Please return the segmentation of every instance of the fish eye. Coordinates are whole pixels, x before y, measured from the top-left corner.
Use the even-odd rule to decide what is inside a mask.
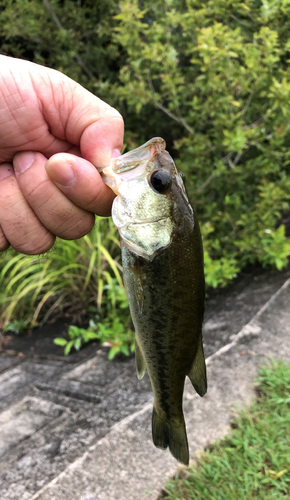
[[[169,173],[165,170],[156,170],[151,174],[150,181],[151,186],[159,193],[164,193],[171,185],[171,177]]]

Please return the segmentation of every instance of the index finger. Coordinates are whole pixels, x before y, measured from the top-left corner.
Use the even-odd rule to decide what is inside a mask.
[[[110,216],[112,203],[115,196],[112,190],[106,186],[97,170],[90,162],[80,157],[66,153],[60,153],[54,155],[47,161],[45,166],[47,173],[50,178],[65,195],[69,199],[76,205],[81,208],[88,211],[101,216]]]

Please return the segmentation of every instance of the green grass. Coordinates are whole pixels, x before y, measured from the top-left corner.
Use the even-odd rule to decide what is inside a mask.
[[[53,249],[43,256],[28,256],[20,254],[10,249],[0,255],[0,328],[9,329],[9,325],[17,325],[21,322],[22,327],[37,325],[40,321],[45,322],[52,314],[60,314],[64,311],[77,318],[87,313],[90,307],[94,306],[99,313],[109,308],[114,309],[115,297],[113,291],[120,289],[124,292],[119,244],[115,226],[110,219],[97,218],[93,231],[82,239],[73,241],[57,240]],[[108,289],[111,295],[109,299]]]
[[[282,361],[278,361],[260,369],[257,388],[258,398],[250,407],[242,411],[232,424],[233,428],[230,435],[215,443],[198,457],[197,464],[187,469],[183,469],[177,477],[169,481],[166,487],[164,497],[168,500],[189,500],[193,499],[214,500],[243,500],[256,499],[269,500],[290,498],[290,365]]]
[[[112,360],[117,354],[129,355],[134,349],[134,333],[130,327],[130,314],[122,274],[120,246],[116,228],[111,219],[97,218],[93,232],[78,240],[68,241],[57,239],[53,249],[43,256],[28,256],[20,254],[11,249],[0,254],[0,331],[20,333],[26,329],[45,323],[50,316],[70,318],[71,325],[68,330],[67,338],[57,338],[53,341],[64,350],[64,354],[68,355],[72,349],[78,350],[86,343],[96,339],[110,348],[108,356]],[[81,328],[73,323],[88,325],[88,329]]]

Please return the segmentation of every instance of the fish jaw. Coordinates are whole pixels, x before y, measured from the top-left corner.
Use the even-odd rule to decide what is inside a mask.
[[[146,165],[153,156],[158,152],[164,153],[165,151],[166,144],[163,138],[157,137],[148,141],[143,145],[116,158],[112,158],[109,165],[99,169],[102,176],[103,180],[114,192],[117,196],[119,193],[119,188],[122,182],[125,182],[140,175],[143,176],[147,174]]]

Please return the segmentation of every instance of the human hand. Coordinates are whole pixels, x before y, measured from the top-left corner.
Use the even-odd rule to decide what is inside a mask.
[[[0,55],[0,251],[6,250],[10,245],[18,251],[27,254],[37,254],[46,252],[53,244],[56,236],[65,239],[73,239],[81,237],[91,230],[94,224],[94,214],[109,215],[114,194],[103,182],[96,168],[106,165],[111,158],[121,155],[123,136],[123,121],[121,115],[114,109],[61,73],[29,62]]]

